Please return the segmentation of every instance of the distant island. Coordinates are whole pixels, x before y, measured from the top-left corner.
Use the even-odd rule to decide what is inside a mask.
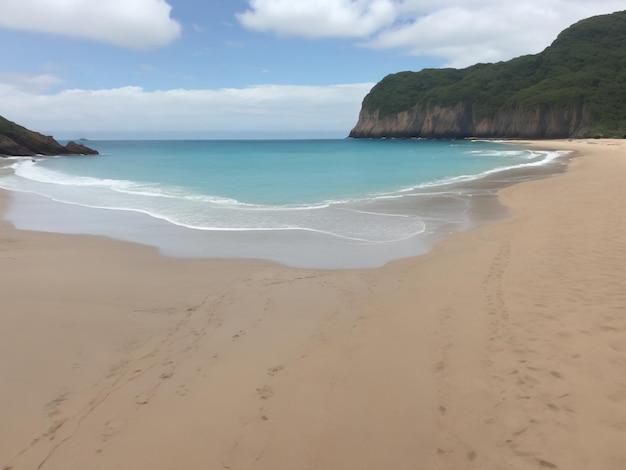
[[[509,61],[492,64],[479,64],[463,69],[425,69],[419,72],[402,72],[389,75],[377,84],[364,99],[357,124],[349,135],[355,138],[464,138],[468,137],[491,138],[528,138],[532,139],[605,137],[626,138],[626,10],[583,20],[562,31],[553,44],[539,54],[522,56]]]
[[[62,145],[50,136],[45,136],[37,132],[32,131],[0,116],[0,156],[30,156],[43,155],[47,156],[58,155],[97,155],[98,151],[81,144],[74,142],[69,142],[66,146]]]

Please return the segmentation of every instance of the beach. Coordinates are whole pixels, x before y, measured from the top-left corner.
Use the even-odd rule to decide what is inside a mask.
[[[0,219],[0,468],[9,469],[468,469],[626,469],[626,221],[623,206],[626,189],[626,140],[582,140],[521,142],[525,147],[576,151],[566,173],[506,187],[498,195],[511,214],[467,232],[451,234],[425,255],[397,260],[375,269],[332,270],[296,269],[265,261],[163,258],[154,248],[100,237],[20,231]],[[0,212],[10,203],[10,192],[0,192]]]

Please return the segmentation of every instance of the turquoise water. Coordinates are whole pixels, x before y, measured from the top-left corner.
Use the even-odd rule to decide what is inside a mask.
[[[101,156],[15,159],[12,173],[0,177],[0,187],[24,193],[35,194],[51,200],[75,206],[141,213],[179,227],[204,232],[241,233],[286,231],[315,235],[315,247],[379,245],[391,244],[428,235],[445,225],[466,225],[470,196],[483,193],[472,183],[509,170],[541,166],[555,159],[560,153],[532,151],[504,143],[475,141],[384,140],[343,140],[264,141],[89,141],[89,145],[99,150]],[[236,255],[238,249],[234,245],[224,256]],[[216,256],[215,250],[204,250],[209,256]],[[249,257],[250,247],[240,251]],[[272,243],[266,235],[262,244]]]

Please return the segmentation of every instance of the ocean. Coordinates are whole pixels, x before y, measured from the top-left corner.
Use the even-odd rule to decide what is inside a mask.
[[[17,192],[15,200],[5,217],[21,229],[97,234],[155,246],[165,255],[187,257],[247,258],[267,259],[294,266],[318,268],[359,268],[379,266],[391,260],[426,252],[441,235],[473,227],[480,217],[473,217],[477,204],[495,204],[494,192],[505,185],[557,170],[564,152],[533,151],[503,142],[460,140],[338,140],[144,141],[90,141],[85,143],[101,152],[99,156],[15,158],[10,171],[0,175],[0,187]]]

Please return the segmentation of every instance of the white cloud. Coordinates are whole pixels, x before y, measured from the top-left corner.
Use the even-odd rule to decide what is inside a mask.
[[[180,36],[181,28],[179,23],[170,18],[171,6],[162,0],[3,0],[0,18],[0,27],[35,32],[60,34],[88,39],[134,49],[148,49],[165,45]]]
[[[397,14],[397,4],[392,0],[250,0],[250,9],[237,15],[238,20],[247,28],[260,31],[273,31],[280,34],[306,37],[310,38],[331,37],[365,37],[379,30],[392,24]]]
[[[311,38],[328,37],[360,37],[362,46],[379,49],[400,48],[416,55],[442,57],[448,66],[461,67],[480,62],[492,62],[509,59],[520,55],[539,52],[549,45],[562,30],[581,19],[625,9],[623,0],[521,0],[514,2],[495,0],[317,0],[249,0],[250,9],[237,16],[242,25],[250,29]]]
[[[64,84],[64,81],[52,74],[48,74],[32,75],[20,73],[0,73],[0,83],[15,90],[16,92],[35,93],[45,91],[56,85]]]
[[[372,87],[372,83],[320,86],[263,85],[238,89],[211,89],[189,90],[182,89],[148,92],[139,87],[128,87],[100,90],[67,90],[54,94],[37,94],[17,90],[13,85],[0,83],[0,108],[4,117],[30,128],[62,138],[74,138],[78,136],[116,138],[227,138],[284,138],[305,136],[328,137],[341,137],[347,135],[356,122],[363,98]]]
[[[400,47],[409,49],[412,54],[443,57],[447,61],[446,66],[461,67],[480,62],[492,62],[509,59],[521,55],[539,52],[549,45],[562,30],[581,19],[618,10],[625,5],[621,2],[610,0],[597,0],[590,2],[571,0],[529,0],[513,3],[485,0],[466,2],[443,1],[441,7],[424,13],[422,2],[409,0],[404,3],[404,12],[408,19],[380,32],[376,37],[367,42],[366,46],[379,49]],[[422,14],[416,15],[419,10]]]

